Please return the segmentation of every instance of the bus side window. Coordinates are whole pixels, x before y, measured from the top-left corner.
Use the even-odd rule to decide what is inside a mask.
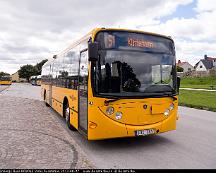
[[[63,69],[65,73],[64,78],[65,79],[64,82],[64,87],[71,89],[73,89],[77,90],[76,82],[74,82],[78,80],[78,73],[79,59],[78,52],[75,51],[75,49],[70,50],[64,57],[63,60]]]

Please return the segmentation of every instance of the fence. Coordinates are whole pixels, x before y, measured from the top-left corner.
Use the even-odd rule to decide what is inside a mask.
[[[212,76],[216,76],[216,69],[211,69],[207,71],[189,71],[184,73],[182,72],[177,72],[177,75],[181,77],[185,77],[189,76],[194,77],[203,77]]]

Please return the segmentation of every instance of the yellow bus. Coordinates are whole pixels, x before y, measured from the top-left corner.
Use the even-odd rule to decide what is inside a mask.
[[[29,80],[32,85],[36,85],[36,76],[31,76],[29,79]]]
[[[12,80],[10,76],[0,76],[0,85],[11,85],[12,84]]]
[[[37,86],[41,86],[41,75],[37,75],[36,78],[36,84]]]
[[[41,75],[36,75],[38,76],[31,76],[30,78],[30,82],[32,85],[41,86]]]
[[[70,45],[67,49],[56,55],[43,66],[42,71],[42,77],[41,94],[47,106],[50,106],[65,118],[67,126],[72,130],[77,130],[89,140],[95,140],[124,137],[134,137],[158,134],[176,129],[176,121],[178,118],[178,92],[180,81],[176,74],[176,63],[174,41],[169,37],[157,34],[134,30],[105,28],[96,28],[79,40]]]

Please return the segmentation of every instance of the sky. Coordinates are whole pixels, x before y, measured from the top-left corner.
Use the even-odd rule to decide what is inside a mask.
[[[34,65],[44,59],[49,58],[68,47],[72,43],[86,34],[94,28],[98,27],[113,28],[122,28],[135,29],[149,32],[153,32],[165,35],[170,36],[174,39],[176,50],[176,60],[187,61],[194,66],[206,54],[211,57],[216,57],[216,0],[137,0],[70,0],[0,0],[0,70],[11,74],[16,72],[22,66],[28,64]]]

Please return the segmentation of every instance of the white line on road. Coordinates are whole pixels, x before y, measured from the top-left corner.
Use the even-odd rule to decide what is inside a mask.
[[[216,90],[214,90],[202,89],[188,88],[181,88],[179,89],[186,90],[190,90],[199,91],[203,91],[216,92]]]

